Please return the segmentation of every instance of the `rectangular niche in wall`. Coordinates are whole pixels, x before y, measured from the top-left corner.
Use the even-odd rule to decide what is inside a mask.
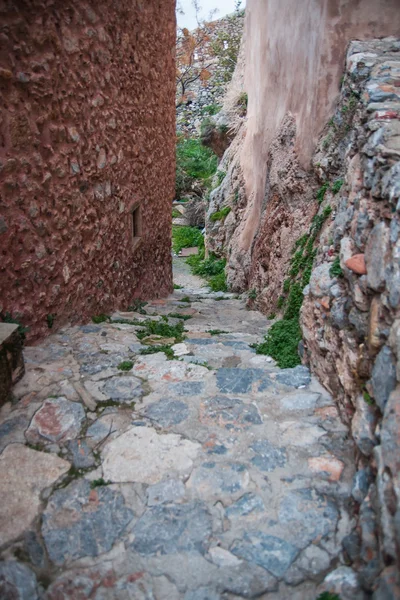
[[[140,204],[135,204],[131,212],[131,225],[133,244],[135,248],[140,242],[142,238],[142,213]]]

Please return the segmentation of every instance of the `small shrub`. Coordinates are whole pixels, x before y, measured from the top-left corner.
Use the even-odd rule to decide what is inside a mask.
[[[302,337],[298,317],[290,319],[278,321],[272,325],[268,332],[264,342],[254,346],[256,350],[257,354],[262,354],[270,356],[275,359],[280,368],[292,368],[302,363],[298,353],[298,345]]]
[[[102,314],[98,315],[92,316],[92,322],[96,324],[101,324],[101,323],[109,321],[109,316],[108,316],[104,314]]]
[[[339,192],[342,187],[344,183],[344,181],[340,179],[334,182],[331,188],[333,194],[335,195]]]
[[[202,108],[200,112],[203,115],[207,115],[205,114],[212,116],[216,114],[221,111],[221,106],[217,104],[212,104],[202,107]]]
[[[200,255],[188,257],[186,261],[189,265],[192,273],[205,278],[213,291],[227,291],[227,287],[225,273],[226,260],[223,258],[219,258],[212,254],[206,260],[204,257],[204,250],[198,254]]]
[[[222,182],[225,178],[227,174],[225,171],[222,171],[218,170],[216,174],[218,185],[221,185]]]
[[[195,138],[186,138],[180,135],[177,140],[176,155],[176,197],[181,198],[187,192],[191,191],[194,182],[198,181],[205,187],[209,186],[212,178],[217,169],[218,159],[212,150],[203,146],[200,140]]]
[[[183,248],[194,247],[204,247],[204,238],[200,230],[194,227],[180,226],[173,226],[172,231],[172,246],[175,253],[178,254]]]
[[[228,291],[225,274],[224,272],[223,272],[216,275],[209,277],[208,281],[210,287],[212,291],[217,292],[224,292]]]
[[[150,346],[146,348],[140,350],[139,353],[141,355],[149,355],[161,352],[163,352],[169,360],[175,359],[174,358],[174,353],[171,345],[161,345],[157,346]]]
[[[275,313],[271,313],[268,317],[268,320],[274,320],[276,318],[276,314]]]
[[[53,326],[56,316],[55,314],[48,314],[46,318],[48,327],[50,330]]]
[[[117,367],[119,370],[125,371],[128,371],[132,369],[133,367],[133,362],[131,361],[124,361],[120,363],[119,364]]]
[[[330,273],[331,277],[343,277],[343,271],[340,265],[340,258],[336,257],[330,269]]]
[[[252,300],[256,300],[257,296],[257,290],[255,289],[251,289],[248,294],[248,298]]]
[[[363,393],[363,398],[366,403],[371,406],[374,406],[375,404],[374,400],[368,392],[369,391],[364,390]]]
[[[280,309],[283,307],[285,300],[286,299],[282,296],[280,296],[277,302],[277,308]]]
[[[182,213],[178,210],[179,209],[173,208],[172,213],[172,217],[173,219],[177,218],[181,218],[182,217]]]
[[[231,208],[228,206],[221,209],[221,210],[214,213],[210,216],[210,221],[215,222],[220,220],[224,220],[229,213],[231,212]]]
[[[325,197],[325,195],[329,188],[329,183],[326,183],[322,185],[317,192],[316,196],[319,203],[321,204],[323,201]]]

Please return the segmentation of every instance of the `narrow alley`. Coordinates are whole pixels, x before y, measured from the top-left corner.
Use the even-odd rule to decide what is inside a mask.
[[[251,346],[266,334],[269,322],[261,313],[246,309],[245,301],[230,294],[209,292],[202,279],[192,276],[182,259],[175,259],[175,293],[166,300],[136,306],[139,312],[120,312],[83,326],[65,327],[36,346],[25,347],[26,374],[13,390],[18,402],[2,406],[0,428],[0,545],[7,548],[8,559],[1,563],[0,572],[6,596],[17,588],[19,598],[34,600],[86,599],[207,600],[243,598],[313,599],[339,576],[352,589],[351,569],[342,566],[334,572],[351,527],[350,505],[355,467],[352,445],[332,399],[303,366],[281,371],[270,357],[257,355]],[[329,571],[323,589],[317,585]]]

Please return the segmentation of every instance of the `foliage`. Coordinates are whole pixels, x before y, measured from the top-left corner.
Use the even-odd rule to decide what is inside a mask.
[[[219,258],[212,254],[205,260],[205,256],[204,249],[198,255],[189,257],[185,260],[189,265],[193,274],[201,276],[205,278],[213,291],[227,291],[227,287],[225,273],[226,260],[222,258]]]
[[[333,194],[335,195],[339,192],[342,187],[344,183],[345,182],[341,179],[337,179],[332,185],[331,189]]]
[[[252,300],[256,300],[257,296],[257,290],[255,289],[251,289],[248,294],[248,298]]]
[[[274,320],[276,318],[276,314],[275,313],[271,313],[268,317],[268,320]]]
[[[176,148],[176,197],[179,199],[187,192],[191,191],[196,181],[200,182],[201,185],[206,188],[211,186],[211,180],[217,169],[218,159],[211,149],[202,145],[199,139],[178,136]]]
[[[175,253],[178,254],[183,248],[194,247],[204,248],[204,238],[200,230],[196,228],[192,227],[184,226],[172,226],[172,246]]]
[[[186,296],[182,298],[181,297],[180,302],[190,303],[191,301],[190,297]]]
[[[182,213],[178,210],[179,209],[173,208],[172,213],[172,217],[173,219],[177,218],[181,218],[182,217]]]
[[[329,188],[329,183],[324,183],[320,188],[317,193],[316,195],[317,199],[320,204],[322,203],[325,197],[325,195]]]
[[[173,285],[174,290],[184,289],[183,288],[183,286],[176,284]]]
[[[56,317],[56,316],[57,315],[52,313],[47,315],[46,319],[49,330],[50,329],[52,328]]]
[[[122,361],[122,362],[118,364],[117,368],[120,370],[124,371],[128,371],[132,369],[133,367],[133,362],[131,361]]]
[[[364,390],[363,393],[363,398],[366,403],[371,406],[374,406],[375,404],[374,400],[371,396],[368,391]]]
[[[208,330],[207,333],[209,333],[214,336],[215,335],[225,334],[229,333],[229,332],[222,330],[214,329],[216,330]]]
[[[212,116],[218,113],[221,109],[221,105],[216,104],[212,104],[210,105],[209,105],[202,107],[200,112],[202,115],[206,115],[207,114],[211,116]]]
[[[318,596],[317,600],[342,600],[339,598],[341,597],[336,594],[335,594],[328,592],[323,592]]]
[[[343,271],[340,265],[340,258],[336,257],[330,269],[330,275],[333,277],[343,277]]]
[[[227,174],[225,171],[218,170],[216,174],[216,178],[217,178],[218,185],[221,185],[222,182],[225,178]]]
[[[280,368],[289,368],[294,367],[300,364],[300,360],[297,349],[302,336],[299,324],[298,317],[287,320],[282,320],[278,321],[272,325],[267,334],[265,341],[260,344],[254,346],[256,350],[257,354],[262,354],[270,356],[274,358]]]
[[[168,338],[174,338],[176,342],[181,342],[184,338],[184,326],[183,322],[180,322],[175,325],[169,325],[168,322],[162,321],[147,320],[142,324],[144,328],[137,330],[136,334],[139,340],[142,340],[148,336],[155,335]]]
[[[108,315],[102,314],[98,315],[92,316],[92,322],[96,324],[100,324],[104,322],[106,322],[110,320]]]
[[[17,331],[20,337],[21,341],[24,341],[26,337],[26,333],[29,331],[29,327],[24,326],[20,321],[18,317],[14,317],[8,312],[3,313],[0,313],[0,318],[1,322],[13,324],[17,324],[19,326],[18,327]]]
[[[189,320],[192,318],[192,315],[188,315],[177,313],[170,313],[169,312],[168,317],[172,318],[176,318],[180,319],[184,321]]]
[[[211,50],[213,55],[218,58],[218,65],[224,82],[227,83],[231,80],[236,65],[240,47],[241,39],[241,35],[239,31],[232,32],[222,31],[217,34],[216,39],[211,44]]]
[[[134,299],[132,304],[128,307],[128,312],[136,312],[140,314],[147,314],[144,308],[148,303],[145,301],[140,300],[142,299]]]
[[[94,489],[97,487],[106,486],[110,484],[110,482],[106,482],[103,478],[101,478],[91,481],[90,486],[93,490]]]
[[[221,210],[214,213],[210,216],[210,220],[213,222],[219,221],[220,220],[224,220],[229,213],[231,212],[231,207],[227,206],[221,209]]]
[[[141,349],[139,353],[141,355],[149,355],[161,352],[164,352],[168,360],[172,360],[174,357],[174,353],[171,345],[161,345],[157,346],[150,346],[146,348]]]

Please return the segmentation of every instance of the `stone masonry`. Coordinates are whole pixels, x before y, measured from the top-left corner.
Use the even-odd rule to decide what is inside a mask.
[[[0,597],[5,600],[227,600],[261,598],[268,600],[313,600],[324,590],[339,593],[342,600],[364,600],[357,575],[346,564],[341,544],[354,528],[353,505],[354,448],[345,425],[340,421],[334,399],[313,379],[305,365],[281,371],[270,357],[256,355],[252,345],[270,324],[260,312],[247,310],[245,300],[207,290],[203,281],[187,274],[187,266],[176,258],[175,282],[183,287],[166,300],[150,302],[145,307],[147,314],[115,312],[107,322],[62,328],[39,345],[25,347],[26,374],[13,390],[14,402],[5,404],[0,414]],[[185,318],[184,340],[172,345],[172,357],[161,352],[147,353],[155,339],[141,338],[141,324],[149,320],[173,325]]]
[[[175,92],[175,1],[142,2],[137,0],[100,1],[0,0],[0,313],[10,312],[29,326],[31,339],[41,337],[66,322],[74,322],[129,304],[134,296],[157,297],[171,292],[170,227],[170,205],[174,192]],[[139,206],[135,223],[131,212]]]

